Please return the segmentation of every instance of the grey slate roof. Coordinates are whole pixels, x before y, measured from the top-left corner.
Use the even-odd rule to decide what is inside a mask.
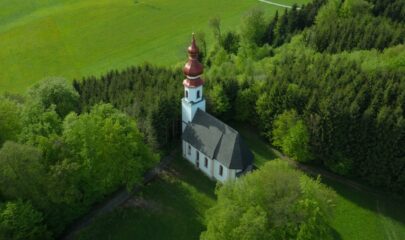
[[[187,142],[207,156],[212,159],[216,159],[217,160],[226,167],[230,169],[244,169],[253,163],[253,154],[243,140],[239,133],[235,130],[216,118],[202,110],[198,109],[191,123],[188,123],[183,133],[182,138]]]

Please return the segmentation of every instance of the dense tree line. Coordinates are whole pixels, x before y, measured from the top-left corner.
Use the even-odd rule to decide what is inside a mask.
[[[82,111],[86,111],[95,104],[103,102],[110,103],[115,107],[127,113],[131,116],[137,119],[138,127],[144,135],[149,145],[157,149],[168,146],[179,138],[180,118],[180,109],[179,104],[183,91],[182,81],[183,77],[180,69],[172,70],[169,68],[157,67],[146,64],[142,66],[134,67],[121,71],[112,71],[105,75],[99,78],[91,77],[85,78],[81,81],[75,81],[74,86],[80,95],[80,102]]]
[[[383,19],[382,23],[390,20],[382,16],[373,17],[369,12],[372,6],[368,2],[354,0],[343,3],[331,1],[318,12],[316,23],[301,33],[297,32],[291,42],[275,48],[257,44],[254,37],[245,37],[246,34],[256,34],[262,32],[253,28],[263,28],[265,20],[257,10],[248,16],[249,21],[245,21],[240,31],[240,44],[237,53],[226,51],[222,45],[217,45],[209,52],[205,61],[211,63],[211,68],[206,72],[209,102],[221,107],[220,111],[211,111],[224,120],[232,118],[258,126],[270,142],[298,160],[321,164],[333,171],[343,175],[359,177],[373,185],[388,189],[401,195],[405,194],[405,151],[405,125],[404,121],[405,101],[405,78],[403,61],[405,49],[401,41],[386,43],[377,48],[375,38],[363,38],[373,33],[374,29],[369,32],[361,27],[351,28],[351,35],[361,37],[352,39],[352,45],[346,49],[353,52],[342,52],[346,47],[331,49],[346,41],[345,33],[333,34],[335,40],[328,38],[323,39],[329,51],[319,51],[316,45],[309,44],[308,33],[313,33],[320,29],[331,32],[332,25],[350,18],[354,22]],[[396,23],[388,27],[401,32],[401,23]],[[375,35],[385,38],[391,36],[389,31],[385,34]],[[377,50],[357,51],[352,50],[376,48]],[[331,9],[339,13],[334,15],[327,12]],[[296,112],[296,116],[290,115],[291,111]],[[322,18],[329,19],[326,23]]]
[[[276,47],[280,46],[285,43],[290,41],[292,36],[306,28],[311,26],[315,23],[315,18],[320,8],[325,4],[326,0],[315,0],[305,5],[303,5],[300,9],[295,3],[290,10],[285,10],[283,14],[280,17],[277,11],[275,15],[268,25],[266,34],[262,44],[266,43],[272,45]]]
[[[342,3],[338,0],[330,0],[326,6],[320,11],[316,18],[316,25],[309,30],[305,32],[305,38],[308,44],[318,51],[325,51],[333,53],[349,50],[370,49],[377,49],[382,50],[387,47],[394,46],[405,42],[405,27],[404,23],[398,23],[394,22],[388,18],[381,16],[375,16],[371,15],[372,5],[364,0],[347,0]]]
[[[333,192],[321,184],[318,180],[314,180],[291,168],[287,163],[278,160],[267,163],[258,170],[236,181],[228,182],[216,191],[218,198],[216,204],[206,213],[207,229],[201,236],[202,240],[219,239],[227,240],[248,239],[264,239],[268,240],[277,239],[297,239],[301,240],[320,239],[334,239],[329,224],[332,217],[335,196]]]
[[[369,2],[373,4],[372,12],[377,16],[383,16],[391,19],[394,21],[405,23],[405,2],[402,0],[368,0]]]
[[[256,103],[256,108],[264,133],[272,140],[273,121],[280,114],[289,109],[294,109],[303,116],[310,133],[310,146],[317,160],[332,170],[341,174],[360,176],[374,185],[383,186],[402,194],[404,193],[405,166],[404,162],[405,128],[404,114],[405,108],[405,81],[403,71],[382,69],[365,70],[362,66],[364,59],[372,60],[371,55],[364,54],[363,59],[354,59],[350,54],[330,55],[318,54],[310,50],[298,47],[290,47],[271,60],[266,70],[268,77]],[[378,55],[382,59],[388,59],[392,57],[388,53]],[[292,86],[298,86],[297,91],[290,91]],[[404,48],[396,48],[403,52]]]
[[[108,194],[123,186],[130,188],[139,183],[145,170],[156,164],[157,157],[144,143],[143,135],[139,132],[135,120],[114,108],[109,104],[97,104],[81,114],[75,113],[79,108],[79,95],[69,83],[61,79],[49,79],[34,85],[23,98],[1,97],[0,106],[0,129],[6,130],[0,132],[0,198],[3,202],[0,206],[0,239],[47,239],[56,237],[73,220],[88,210],[90,206],[104,198]]]

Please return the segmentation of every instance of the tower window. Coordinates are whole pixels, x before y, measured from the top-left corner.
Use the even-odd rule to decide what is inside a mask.
[[[197,99],[201,98],[200,97],[200,90],[198,90],[197,93]]]
[[[223,168],[221,165],[219,168],[219,175],[222,176],[223,174]]]
[[[192,154],[191,153],[191,145],[189,143],[188,148],[188,155]]]
[[[208,165],[208,160],[205,156],[205,160],[204,165],[207,169]]]
[[[188,91],[186,89],[185,93],[185,97],[188,98]]]

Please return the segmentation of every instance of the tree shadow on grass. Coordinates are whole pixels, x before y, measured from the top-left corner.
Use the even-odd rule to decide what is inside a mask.
[[[337,229],[331,228],[331,234],[334,240],[342,240],[342,238],[340,234],[335,230]]]

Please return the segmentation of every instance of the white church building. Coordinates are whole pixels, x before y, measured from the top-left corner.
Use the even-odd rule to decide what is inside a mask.
[[[222,182],[234,179],[252,170],[253,162],[253,154],[243,140],[238,132],[210,114],[205,111],[205,99],[203,95],[203,88],[204,82],[201,76],[203,72],[203,65],[199,62],[198,57],[199,50],[193,35],[192,45],[188,48],[189,59],[183,70],[186,78],[183,82],[184,88],[184,98],[182,98],[182,149],[183,157],[204,173],[211,178]]]

